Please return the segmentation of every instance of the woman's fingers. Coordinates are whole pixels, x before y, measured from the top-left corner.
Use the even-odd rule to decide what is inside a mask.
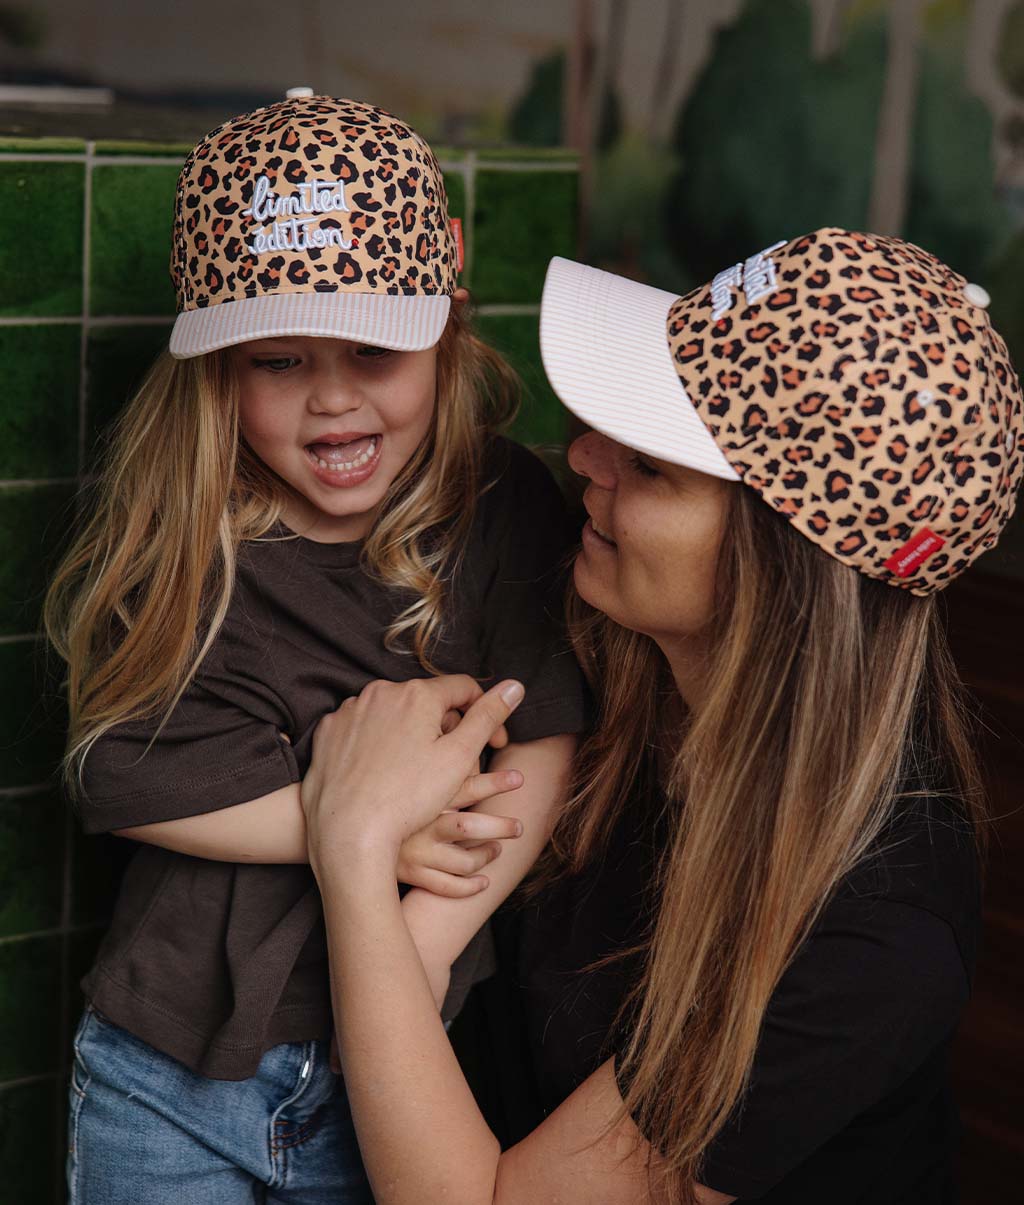
[[[446,735],[457,727],[462,718],[462,713],[451,708],[442,719],[441,728],[442,733]],[[506,728],[504,724],[495,731],[488,743],[495,750],[506,747],[510,739]]]
[[[522,684],[512,679],[506,680],[484,693],[474,679],[464,675],[450,675],[432,679],[426,684],[436,696],[442,718],[452,709],[463,713],[461,722],[444,738],[454,747],[458,747],[467,753],[477,754],[493,739],[525,695]]]
[[[441,730],[443,734],[447,734],[455,729],[461,720],[462,716],[460,712],[451,708],[444,716],[441,723]]]
[[[400,683],[375,681],[318,722],[313,739],[313,756],[299,792],[306,819],[311,864],[315,874],[343,873],[347,860],[358,856],[350,834],[372,834],[381,850],[392,844],[396,852],[456,800],[460,808],[520,786],[522,779],[517,772],[502,771],[493,776],[477,776],[480,754],[491,739],[501,740],[500,729],[523,696],[523,686],[508,679],[485,693],[474,679],[463,674]],[[452,712],[462,713],[454,727],[443,733],[453,722]]]

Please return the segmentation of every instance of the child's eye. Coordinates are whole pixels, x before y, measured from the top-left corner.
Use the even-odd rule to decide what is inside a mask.
[[[361,345],[356,350],[357,357],[367,359],[381,359],[393,354],[390,349],[382,347],[370,345]]]
[[[254,358],[252,362],[254,367],[268,371],[272,373],[281,373],[286,371],[298,363],[298,359],[294,357],[284,356],[279,357]]]
[[[631,464],[635,471],[645,477],[653,478],[660,475],[657,469],[637,453],[631,457]]]

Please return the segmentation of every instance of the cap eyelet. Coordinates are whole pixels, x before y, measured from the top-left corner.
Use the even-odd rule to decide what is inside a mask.
[[[964,287],[963,294],[964,298],[973,306],[984,309],[990,305],[991,301],[990,294],[982,286],[975,283],[969,283]]]
[[[925,407],[931,404],[935,401],[935,393],[927,389],[917,391],[916,400],[920,406]]]

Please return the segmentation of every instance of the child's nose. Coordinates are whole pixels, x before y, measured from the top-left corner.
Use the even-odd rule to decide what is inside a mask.
[[[361,403],[359,390],[348,374],[338,372],[321,374],[312,382],[309,395],[309,405],[315,412],[339,415],[357,409]]]
[[[599,432],[591,431],[575,439],[569,448],[568,457],[569,465],[576,474],[587,478],[600,488],[610,489],[614,487],[616,476],[617,455],[620,445]]]

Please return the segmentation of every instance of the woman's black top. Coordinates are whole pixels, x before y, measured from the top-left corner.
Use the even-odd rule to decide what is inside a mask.
[[[937,797],[914,797],[902,804],[900,816],[871,854],[840,886],[771,998],[756,1054],[750,1086],[740,1108],[707,1152],[701,1182],[725,1194],[782,1205],[853,1205],[937,1205],[955,1200],[951,1169],[957,1138],[957,1119],[946,1074],[950,1040],[969,995],[979,916],[977,863],[973,837],[953,805]],[[653,906],[648,887],[662,847],[657,824],[637,808],[623,816],[604,862],[580,877],[557,882],[505,932],[505,950],[517,959],[518,1001],[522,1019],[535,1125],[599,1066],[625,1043],[616,1016],[641,968],[635,956],[588,973],[587,964],[636,943]],[[524,1083],[510,1056],[496,1072],[510,1083]],[[529,1123],[521,1111],[514,1127],[521,1133]],[[509,1008],[514,989],[498,1007]],[[492,1003],[501,984],[490,987]]]

